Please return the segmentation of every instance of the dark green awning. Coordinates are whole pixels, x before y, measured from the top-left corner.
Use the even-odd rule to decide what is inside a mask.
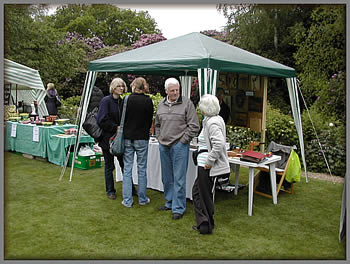
[[[232,72],[266,76],[287,78],[297,76],[294,69],[265,58],[199,33],[195,32],[182,36],[153,44],[104,58],[89,62],[89,71],[106,72],[114,72],[140,74],[183,75],[197,75],[197,69],[202,68],[209,68],[223,72]]]

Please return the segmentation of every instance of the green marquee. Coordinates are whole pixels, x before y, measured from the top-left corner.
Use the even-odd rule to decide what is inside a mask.
[[[216,89],[218,82],[218,77],[220,72],[232,72],[241,74],[256,75],[267,77],[274,77],[285,78],[287,83],[291,104],[292,111],[298,135],[307,181],[307,177],[300,109],[297,89],[298,87],[295,69],[289,67],[212,38],[196,32],[160,42],[100,59],[89,62],[88,70],[78,113],[78,135],[76,139],[75,146],[78,146],[83,122],[86,116],[87,107],[96,78],[98,72],[107,72],[124,73],[138,75],[158,75],[179,76],[183,95],[189,97],[192,76],[198,76],[200,96],[207,93],[216,94]],[[70,181],[72,178],[73,166],[70,173]],[[73,157],[74,160],[77,149],[75,147]],[[64,172],[65,166],[61,175],[61,178]]]
[[[254,75],[288,78],[297,76],[294,69],[273,61],[207,36],[200,33],[195,32],[186,35],[153,44],[104,58],[89,62],[89,71],[129,73],[138,74],[145,74],[182,75],[197,75],[197,69],[204,68],[210,68],[222,72],[227,72],[244,73]]]

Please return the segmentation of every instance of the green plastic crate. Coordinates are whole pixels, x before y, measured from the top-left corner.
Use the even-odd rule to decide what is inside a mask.
[[[74,168],[85,169],[101,168],[101,154],[99,153],[95,153],[95,155],[87,156],[81,156],[77,155],[75,159],[75,161]],[[71,151],[69,159],[68,166],[71,166],[72,162],[73,154]]]

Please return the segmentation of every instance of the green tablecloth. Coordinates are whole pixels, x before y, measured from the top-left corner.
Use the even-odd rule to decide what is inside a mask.
[[[30,124],[25,124],[8,121],[6,122],[5,145],[5,151],[14,151],[44,158],[48,158],[49,161],[58,165],[63,165],[66,157],[66,148],[71,144],[71,138],[60,138],[53,135],[64,134],[64,129],[72,128],[77,126],[71,124],[56,126],[38,126]],[[89,136],[82,136],[80,142],[83,143],[94,143],[94,139]],[[39,131],[38,138],[38,142],[33,141],[33,127],[38,127]],[[16,125],[16,137],[11,136],[12,125]],[[73,139],[72,144],[76,141]]]
[[[53,163],[57,165],[63,166],[65,162],[67,151],[67,149],[70,145],[74,145],[76,137],[75,136],[69,137],[62,137],[55,135],[51,135],[48,144],[48,150],[47,148],[48,156],[48,160]],[[82,135],[80,138],[80,144],[83,143],[93,144],[95,140],[91,137],[87,135]]]

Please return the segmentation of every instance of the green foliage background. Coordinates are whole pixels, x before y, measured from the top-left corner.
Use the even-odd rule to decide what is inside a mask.
[[[326,5],[322,4],[291,4],[287,5],[269,4],[218,4],[217,7],[227,19],[227,25],[222,32],[207,30],[202,33],[296,69],[303,98],[310,111],[313,124],[309,121],[309,116],[301,99],[306,156],[309,169],[321,172],[327,172],[317,140],[318,136],[325,155],[329,161],[331,170],[342,177],[345,173],[346,103],[345,16],[345,4]],[[148,13],[122,9],[110,4],[70,4],[59,6],[55,14],[47,15],[48,5],[4,4],[4,53],[6,58],[39,70],[45,86],[49,82],[54,82],[63,102],[60,112],[62,116],[74,120],[84,82],[89,61],[112,55],[163,40],[155,20]],[[285,80],[269,77],[268,92],[269,106],[267,112],[266,145],[272,140],[287,145],[299,145],[291,113],[289,97]],[[251,131],[241,128],[234,128],[227,132],[232,143],[238,146],[247,146],[247,140],[261,138]],[[152,92],[159,99],[163,93],[164,76],[147,76],[147,80],[150,84]],[[99,73],[96,82],[106,95],[110,81],[117,75],[110,73]],[[128,84],[136,76],[127,74],[121,76]]]

